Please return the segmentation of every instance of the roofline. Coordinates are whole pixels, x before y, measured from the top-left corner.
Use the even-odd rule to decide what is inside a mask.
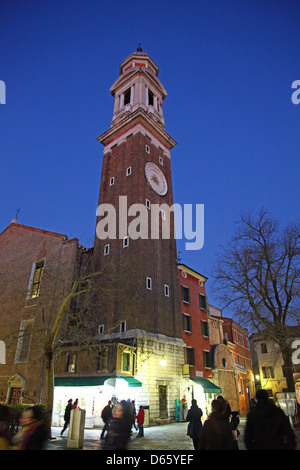
[[[0,234],[0,236],[13,227],[19,228],[24,230],[42,233],[59,238],[63,238],[65,240],[70,240],[67,236],[67,235],[60,233],[48,230],[21,224],[13,222],[11,222]],[[79,240],[75,237],[72,238],[77,240]]]
[[[182,267],[188,272],[196,277],[198,277],[205,281],[209,279],[205,276],[199,273],[193,269],[182,263],[178,263],[178,268],[182,268]]]
[[[236,326],[240,329],[249,334],[249,333],[248,329],[240,325],[240,323],[239,323],[233,319],[229,317],[223,317],[224,320],[227,320],[232,324]]]

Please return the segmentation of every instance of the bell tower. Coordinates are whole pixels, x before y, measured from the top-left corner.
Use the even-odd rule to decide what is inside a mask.
[[[164,121],[162,107],[162,103],[167,94],[164,88],[158,78],[158,68],[152,59],[139,47],[137,51],[124,60],[120,67],[120,76],[111,87],[110,92],[114,96],[115,100],[112,124],[115,126],[128,112],[132,113],[138,109],[143,110],[155,121],[157,125],[164,127]]]
[[[174,234],[174,215],[172,211],[173,200],[171,170],[171,156],[170,151],[176,144],[173,138],[166,132],[163,111],[163,102],[167,95],[166,91],[158,77],[159,70],[152,58],[139,47],[121,63],[119,76],[109,90],[114,99],[113,115],[109,129],[97,138],[104,147],[94,249],[95,266],[99,267],[110,264],[116,273],[125,272],[129,266],[134,267],[131,290],[137,298],[139,307],[135,313],[127,318],[118,299],[108,308],[103,321],[106,327],[126,321],[126,330],[141,329],[151,333],[164,335],[175,338],[181,338],[181,323],[176,242]],[[111,219],[107,216],[111,209]]]

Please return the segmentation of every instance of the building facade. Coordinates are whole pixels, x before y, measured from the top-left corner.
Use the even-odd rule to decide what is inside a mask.
[[[252,359],[251,355],[248,330],[242,327],[237,322],[230,318],[223,317],[223,326],[224,340],[232,354],[235,371],[236,379],[238,386],[239,405],[240,413],[244,414],[248,412],[251,398],[255,396],[254,378],[252,366]]]
[[[214,382],[210,358],[210,331],[208,317],[208,303],[205,288],[206,277],[183,264],[178,264],[181,306],[182,337],[186,345],[185,350],[185,361],[184,370],[186,381],[186,391],[187,409],[191,404],[192,397],[196,399],[198,404],[203,412],[204,418],[207,417],[211,410],[211,401],[222,392],[221,388]]]
[[[245,414],[249,411],[250,399],[255,396],[254,378],[252,370],[252,363],[250,347],[247,330],[243,328],[236,322],[230,318],[223,317],[222,310],[209,304],[209,314],[210,336],[211,352],[210,357],[214,381],[222,390],[222,394],[228,401],[233,411],[237,411],[241,414]]]
[[[273,340],[269,339],[262,334],[253,334],[250,339],[252,353],[254,364],[254,368],[257,388],[263,388],[267,390],[271,398],[276,402],[278,394],[287,392],[287,384],[285,376],[283,357],[278,345]],[[298,403],[300,403],[300,375],[299,354],[296,347],[293,351],[295,355],[295,358],[293,366],[293,376],[295,384],[295,390]],[[295,340],[295,343],[299,351],[300,337],[300,324],[293,326],[288,326],[286,330],[292,344]]]
[[[185,353],[186,372],[189,376],[189,387],[188,402],[193,397],[197,398],[202,409],[208,414],[210,410],[210,404],[212,399],[221,394],[228,400],[232,409],[242,414],[246,414],[249,409],[250,398],[255,396],[250,347],[248,337],[248,332],[232,319],[223,317],[222,310],[209,304],[205,289],[207,278],[199,273],[183,264],[178,265],[181,300],[182,328],[182,338],[186,344]]]

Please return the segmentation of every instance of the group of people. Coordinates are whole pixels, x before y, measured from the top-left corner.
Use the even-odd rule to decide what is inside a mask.
[[[63,428],[61,432],[61,437],[67,428],[70,422],[71,412],[74,409],[79,408],[79,401],[77,397],[74,402],[73,404],[73,399],[69,399],[68,402],[68,403],[65,409],[64,416],[64,424]]]
[[[138,438],[144,436],[144,422],[145,414],[143,406],[140,406],[137,415],[136,413],[135,402],[128,399],[127,401],[123,400],[112,405],[111,401],[104,407],[101,414],[104,424],[100,438],[103,442],[102,447],[105,450],[125,450],[132,433],[132,426],[138,431]],[[137,422],[137,427],[135,423],[135,422]]]
[[[229,404],[222,396],[218,396],[211,404],[212,411],[207,420],[202,425],[202,410],[199,408],[195,399],[192,400],[192,405],[187,414],[186,421],[189,422],[187,433],[192,439],[195,450],[233,450],[238,449],[238,443],[237,438],[239,433],[238,428],[239,421],[238,412],[232,412]]]
[[[42,450],[45,446],[48,437],[47,434],[47,430],[44,413],[41,407],[36,405],[31,407],[21,413],[19,420],[20,429],[11,437],[10,427],[12,420],[11,411],[7,406],[0,404],[0,450]]]
[[[269,399],[267,391],[259,390],[256,394],[256,401],[252,405],[247,417],[244,436],[244,440],[247,450],[294,450],[297,446],[295,434],[285,413]],[[232,411],[228,402],[221,395],[211,402],[212,411],[202,425],[202,410],[198,407],[196,399],[192,399],[192,405],[187,414],[186,420],[188,424],[187,434],[193,439],[194,450],[238,450],[239,422],[238,412]],[[100,437],[103,450],[126,450],[132,433],[132,426],[138,431],[138,437],[142,437],[144,433],[144,423],[145,413],[142,405],[136,415],[135,401],[123,400],[114,404],[110,401],[103,409],[101,414],[104,424]],[[41,407],[36,405],[29,408],[22,413],[19,419],[20,430],[11,437],[10,432],[11,415],[8,407],[0,403],[0,450],[42,450],[47,440],[47,428],[44,414]],[[65,411],[64,419],[65,423],[60,435],[62,435],[69,423],[71,410],[78,407],[78,400],[69,399]]]
[[[294,450],[297,446],[295,434],[285,413],[269,399],[267,391],[263,390],[259,390],[256,394],[256,400],[249,412],[247,418],[244,438],[245,444],[247,450]],[[240,433],[238,428],[240,420],[237,411],[232,412],[229,403],[222,396],[218,396],[211,404],[212,412],[202,425],[202,411],[198,406],[196,400],[192,400],[192,405],[187,415],[186,419],[189,423],[187,433],[193,440],[194,450],[239,450],[238,437]]]

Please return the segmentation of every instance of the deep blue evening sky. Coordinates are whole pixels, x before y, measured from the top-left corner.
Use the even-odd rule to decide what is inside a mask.
[[[300,79],[300,1],[228,0],[183,1],[163,0],[146,3],[141,1],[63,0],[1,0],[0,5],[0,32],[1,62],[0,79],[6,83],[6,105],[0,105],[1,194],[0,233],[8,225],[20,207],[19,223],[59,232],[76,237],[86,246],[93,246],[103,148],[96,138],[110,127],[114,101],[108,90],[118,76],[120,63],[135,50],[139,42],[160,68],[159,77],[168,92],[164,105],[167,132],[179,143],[172,152],[174,202],[205,206],[205,242],[202,250],[185,252],[183,242],[177,244],[182,253],[182,262],[209,277],[209,272],[219,245],[224,244],[233,234],[235,221],[244,210],[256,210],[264,206],[283,222],[299,219],[299,172],[300,106],[292,103],[292,82]],[[215,302],[208,279],[207,288],[210,303]]]

